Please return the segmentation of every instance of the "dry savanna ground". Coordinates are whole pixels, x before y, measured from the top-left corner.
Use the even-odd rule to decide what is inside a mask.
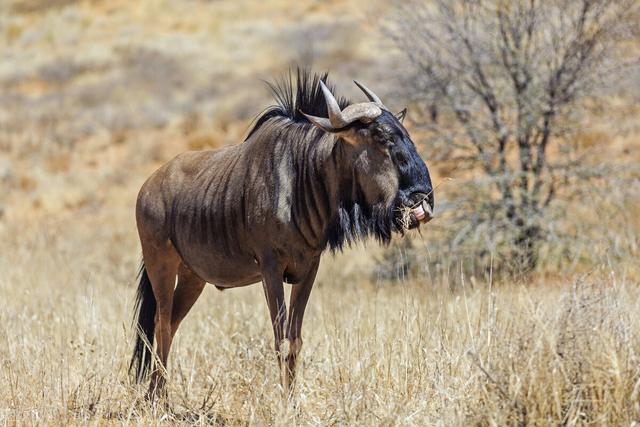
[[[271,102],[259,79],[276,76],[296,61],[332,69],[342,92],[360,100],[349,79],[361,78],[399,109],[404,106],[392,88],[402,64],[378,29],[391,7],[384,1],[275,2],[0,0],[0,336],[0,425],[218,424],[223,425],[550,425],[634,425],[640,422],[640,326],[637,258],[639,222],[632,212],[618,206],[638,206],[638,200],[614,205],[600,217],[601,239],[580,242],[584,254],[569,271],[542,271],[523,279],[468,275],[449,257],[445,268],[428,270],[449,254],[430,251],[445,223],[434,221],[413,242],[424,249],[418,274],[401,281],[376,273],[385,255],[374,243],[324,257],[305,320],[301,368],[294,394],[287,399],[280,388],[266,303],[259,285],[221,292],[209,286],[179,330],[170,357],[168,403],[152,406],[142,399],[146,387],[135,384],[127,371],[132,348],[131,324],[136,272],[140,257],[133,210],[137,191],[148,174],[178,152],[239,142],[252,117]],[[581,142],[607,143],[602,152],[629,164],[639,159],[637,104],[619,96],[581,131]],[[436,182],[443,182],[445,167],[429,164]],[[597,215],[587,205],[572,221]],[[629,197],[617,187],[607,192],[625,201]],[[446,199],[447,186],[441,186],[436,200]]]
[[[391,285],[357,280],[343,270],[349,259],[326,257],[305,321],[303,359],[295,392],[289,400],[282,398],[266,306],[259,286],[220,292],[209,286],[180,330],[171,355],[169,406],[150,407],[142,398],[144,389],[133,383],[126,372],[132,344],[130,325],[136,252],[135,237],[113,238],[111,228],[76,230],[92,237],[70,241],[62,225],[49,224],[30,234],[28,244],[19,236],[6,242],[12,249],[2,254],[0,288],[4,308],[0,311],[1,369],[0,417],[7,424],[75,424],[218,423],[226,425],[317,424],[358,425],[555,424],[629,425],[640,417],[640,353],[637,284],[604,269],[574,282],[516,285],[469,280],[456,292],[429,280]]]

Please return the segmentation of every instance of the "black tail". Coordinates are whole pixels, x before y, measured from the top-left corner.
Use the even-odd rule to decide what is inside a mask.
[[[151,284],[143,261],[138,275],[139,281],[136,297],[134,312],[137,312],[137,323],[134,318],[136,330],[136,341],[129,369],[130,373],[134,368],[137,381],[142,382],[150,372],[152,367],[153,357],[152,351],[154,339],[156,303]]]

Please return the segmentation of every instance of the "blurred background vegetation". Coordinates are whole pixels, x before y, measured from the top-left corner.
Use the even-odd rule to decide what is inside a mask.
[[[71,239],[81,245],[102,237],[107,251],[136,248],[133,208],[137,190],[151,171],[182,150],[218,147],[241,142],[253,118],[273,101],[261,80],[272,80],[297,64],[329,71],[340,92],[354,100],[362,98],[350,81],[356,77],[375,89],[393,109],[409,108],[406,124],[432,172],[436,189],[437,218],[411,239],[396,240],[388,249],[357,247],[335,260],[340,276],[368,275],[376,282],[418,277],[455,283],[462,272],[472,275],[533,273],[552,275],[588,270],[604,263],[634,274],[638,248],[640,189],[640,76],[638,65],[640,50],[637,4],[621,1],[569,1],[504,3],[492,2],[278,1],[140,1],[8,0],[0,5],[0,234],[17,244],[27,238]],[[540,133],[548,131],[543,165],[534,171]],[[559,93],[551,100],[549,82],[560,70]],[[137,257],[130,257],[123,272],[133,273]],[[549,113],[554,117],[550,130],[543,127]],[[534,155],[523,159],[523,142]],[[575,26],[584,11],[586,24]]]
[[[637,2],[624,0],[474,1],[461,0],[397,1],[395,14],[385,30],[412,64],[404,81],[408,98],[413,100],[415,125],[436,167],[455,180],[443,190],[442,218],[438,225],[445,226],[441,238],[434,240],[436,252],[452,254],[451,260],[470,273],[481,273],[491,266],[494,273],[521,276],[529,273],[569,271],[603,263],[624,264],[637,256],[637,222],[631,214],[639,208],[637,135],[640,92],[640,74],[638,51],[640,12]]]

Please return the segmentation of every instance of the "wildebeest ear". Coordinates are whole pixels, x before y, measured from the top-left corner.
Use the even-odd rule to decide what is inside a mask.
[[[407,113],[407,108],[404,108],[403,110],[395,114],[395,116],[402,124]]]

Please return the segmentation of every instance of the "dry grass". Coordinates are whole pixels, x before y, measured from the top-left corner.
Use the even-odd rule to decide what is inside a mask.
[[[129,324],[137,246],[128,220],[115,216],[119,227],[95,227],[109,216],[97,213],[93,224],[79,224],[68,221],[4,230],[0,285],[3,308],[0,312],[0,419],[7,424],[203,423],[278,425],[303,424],[378,425],[470,424],[546,424],[550,423],[618,425],[640,420],[640,353],[637,285],[603,270],[579,281],[527,286],[471,282],[452,292],[441,284],[426,281],[388,285],[356,280],[357,275],[342,272],[359,250],[337,258],[326,256],[305,322],[303,360],[297,389],[290,401],[284,398],[280,389],[266,306],[259,286],[222,292],[208,288],[178,333],[171,358],[169,407],[150,407],[140,398],[144,388],[133,384],[126,371],[132,345]]]

